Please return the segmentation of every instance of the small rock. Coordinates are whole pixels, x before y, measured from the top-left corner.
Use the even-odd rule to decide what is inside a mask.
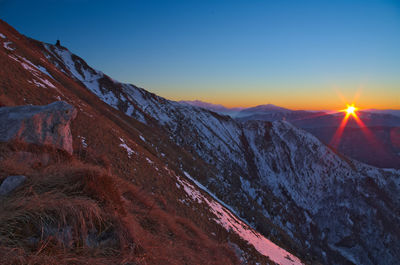
[[[26,179],[26,177],[22,175],[15,175],[13,176],[9,176],[4,180],[0,186],[0,195],[3,196],[8,194],[22,184]]]

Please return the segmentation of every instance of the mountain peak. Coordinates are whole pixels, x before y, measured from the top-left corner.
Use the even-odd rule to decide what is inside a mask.
[[[292,110],[288,109],[275,105],[271,104],[265,104],[263,105],[259,105],[251,108],[247,108],[247,110],[253,111],[252,110],[271,111],[283,111],[288,112]]]
[[[271,104],[267,104],[263,105],[259,105],[257,106],[244,109],[238,113],[237,117],[243,118],[244,117],[255,115],[261,115],[266,114],[277,113],[281,114],[288,113],[292,112],[292,110],[281,107]]]

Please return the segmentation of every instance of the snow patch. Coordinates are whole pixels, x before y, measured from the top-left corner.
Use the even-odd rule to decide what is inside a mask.
[[[38,78],[40,82],[36,82],[36,80],[34,80],[34,82],[45,88],[48,87],[54,88],[54,89],[56,88],[49,80],[40,78],[41,77],[36,77]]]
[[[55,79],[50,75],[52,74],[49,74],[46,68],[42,66],[38,65],[37,68],[38,70],[45,74],[53,79]]]
[[[136,154],[137,156],[137,153],[128,146],[125,142],[123,138],[119,138],[122,143],[119,146],[124,148],[127,152],[129,158],[131,158],[132,154]]]
[[[13,51],[16,49],[9,46],[9,45],[13,43],[11,42],[4,42],[3,45],[4,48],[8,50]]]
[[[360,264],[356,258],[357,257],[354,257],[352,252],[348,249],[343,248],[339,247],[336,247],[330,244],[329,243],[329,247],[334,250],[339,251],[341,255],[354,264]]]
[[[89,147],[88,146],[87,141],[86,143],[86,138],[82,136],[79,136],[77,137],[81,139],[82,146],[85,148]]]
[[[228,209],[236,215],[238,216],[238,215],[235,210],[233,210],[230,206],[226,204],[222,201],[198,181],[191,177],[191,175],[185,171],[183,171],[184,175],[189,179],[195,183],[198,187],[207,193],[215,200],[226,208]]]
[[[4,39],[7,37],[3,34],[1,33],[0,33],[0,37]]]
[[[210,200],[201,194],[195,187],[185,180],[177,176],[178,183],[183,186],[185,192],[197,203],[206,203],[212,212],[217,217],[213,219],[228,231],[235,233],[251,245],[261,254],[275,262],[282,265],[288,265],[303,264],[298,258],[276,245],[256,231],[252,229],[246,224],[232,214],[230,211],[215,200]],[[185,175],[190,175],[184,172]]]
[[[34,80],[33,78],[33,82],[37,87],[41,87],[45,88],[50,87],[54,89],[57,89],[48,79],[40,77],[43,72],[39,69],[39,67],[34,64],[30,61],[24,57],[18,56],[9,55],[9,59],[10,58],[19,63],[20,63],[23,68],[31,73],[35,78]]]

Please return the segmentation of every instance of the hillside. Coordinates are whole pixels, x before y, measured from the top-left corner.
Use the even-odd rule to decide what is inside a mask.
[[[295,258],[266,240],[256,243],[255,238],[262,238],[238,219],[237,215],[270,240],[309,263],[338,264],[393,264],[400,259],[400,213],[400,172],[371,167],[338,154],[311,135],[283,121],[270,122],[258,121],[241,122],[198,107],[167,100],[133,85],[120,83],[87,65],[84,60],[72,54],[68,49],[24,38],[2,22],[0,29],[9,44],[0,53],[0,61],[5,67],[0,70],[2,92],[0,103],[8,106],[26,104],[43,105],[59,99],[66,101],[78,108],[78,115],[72,126],[75,159],[100,166],[109,166],[111,175],[120,183],[121,189],[130,186],[145,193],[147,198],[153,198],[159,211],[148,210],[154,216],[143,226],[153,230],[156,243],[164,248],[166,230],[160,225],[183,217],[192,229],[187,232],[188,236],[179,238],[182,249],[167,248],[164,253],[151,252],[151,243],[145,245],[149,264],[155,256],[159,260],[170,255],[170,262],[191,258],[190,264],[204,264],[205,260],[221,264],[243,262],[268,262],[266,256],[281,264],[300,262]],[[122,198],[135,201],[135,193],[121,190]],[[239,248],[237,259],[228,261],[222,257],[236,257],[227,253]],[[132,209],[129,219],[138,218]],[[161,218],[158,211],[170,217]],[[249,234],[257,235],[252,239],[246,238]],[[215,254],[212,250],[216,248],[214,244],[220,246]],[[197,243],[197,238],[204,238],[204,242]],[[184,252],[190,247],[193,252]]]
[[[255,231],[239,219],[227,208],[196,184],[182,168],[181,163],[198,168],[201,173],[208,172],[208,165],[172,142],[162,129],[141,122],[104,103],[73,76],[68,67],[76,64],[72,61],[62,64],[51,57],[45,47],[57,48],[24,37],[1,20],[0,27],[0,64],[0,106],[43,105],[59,100],[65,101],[77,108],[77,116],[71,125],[73,140],[73,155],[66,154],[50,146],[44,147],[21,143],[1,143],[0,176],[2,181],[9,175],[25,175],[28,181],[13,193],[1,199],[0,234],[2,264],[52,263],[67,264],[71,262],[82,264],[204,264],[272,264],[271,260],[281,264],[300,264],[299,260]],[[17,159],[21,153],[27,153],[34,161],[47,154],[53,159],[45,163],[27,163],[26,159]],[[92,75],[103,76],[105,81],[113,81],[101,73],[93,70]],[[142,120],[151,118],[143,113]],[[79,63],[88,67],[80,58]],[[71,60],[79,58],[72,55]],[[64,47],[60,51],[68,52]]]

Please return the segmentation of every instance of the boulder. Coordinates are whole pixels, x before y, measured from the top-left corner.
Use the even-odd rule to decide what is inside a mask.
[[[15,140],[23,142],[41,145],[49,145],[59,149],[64,150],[71,154],[73,153],[72,138],[70,127],[70,122],[77,116],[77,110],[71,105],[63,101],[57,101],[48,105],[42,106],[34,106],[30,105],[13,107],[0,107],[0,142],[6,142]]]
[[[22,184],[26,179],[26,177],[22,175],[15,175],[13,176],[9,176],[4,180],[0,186],[0,196],[4,196],[8,194]]]

